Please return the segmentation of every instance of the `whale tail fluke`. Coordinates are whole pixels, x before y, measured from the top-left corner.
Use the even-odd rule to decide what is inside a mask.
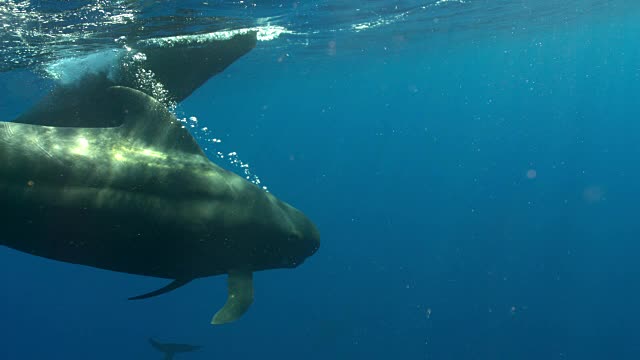
[[[149,338],[149,341],[152,346],[153,347],[164,354],[164,360],[172,360],[175,354],[179,353],[190,352],[198,350],[203,346],[191,345],[187,344],[167,343],[161,343],[156,340],[152,338]]]
[[[72,83],[62,83],[53,88],[51,92],[30,109],[16,118],[12,122],[35,125],[61,127],[83,127],[92,128],[117,127],[122,117],[117,114],[108,95],[108,89],[114,86],[122,86],[138,89],[153,96],[152,90],[143,87],[139,78],[139,71],[149,71],[168,93],[168,99],[179,103],[212,77],[221,72],[256,46],[257,40],[257,32],[250,32],[243,34],[238,34],[227,39],[214,39],[162,45],[155,44],[131,44],[146,55],[143,63],[123,63],[124,59],[118,59],[112,67],[114,74],[108,71],[101,71],[86,74]]]

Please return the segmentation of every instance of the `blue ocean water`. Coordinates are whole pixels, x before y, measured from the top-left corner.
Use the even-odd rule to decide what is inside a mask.
[[[247,314],[236,323],[213,328],[208,320],[227,298],[224,277],[203,278],[166,295],[134,303],[125,298],[165,285],[166,281],[51,261],[4,248],[0,249],[0,338],[2,359],[161,359],[145,340],[151,335],[160,340],[204,345],[203,349],[180,358],[357,359],[637,359],[640,353],[637,334],[640,269],[638,265],[640,226],[635,218],[640,198],[639,136],[640,52],[640,7],[631,1],[539,2],[470,0],[430,7],[415,20],[412,16],[422,4],[411,2],[264,2],[246,10],[219,1],[221,15],[275,17],[280,24],[309,36],[285,35],[259,45],[180,104],[178,112],[195,116],[223,141],[216,150],[236,153],[275,195],[303,210],[318,226],[322,235],[321,249],[298,268],[255,273],[255,302]],[[0,74],[0,115],[11,120],[46,92],[51,83],[27,61]],[[350,13],[357,7],[383,16],[361,19]],[[380,23],[361,33],[350,25]]]

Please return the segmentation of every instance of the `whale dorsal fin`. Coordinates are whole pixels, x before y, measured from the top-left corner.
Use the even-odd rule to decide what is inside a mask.
[[[132,138],[146,146],[164,150],[173,150],[205,156],[202,150],[190,133],[163,104],[141,91],[126,87],[115,86],[109,88],[107,92],[115,111],[119,111],[119,117],[123,119],[120,128],[124,133],[124,135]]]
[[[82,127],[91,128],[116,127],[121,124],[121,118],[114,116],[113,109],[106,94],[108,87],[115,85],[105,74],[90,74],[85,76],[77,83],[59,86],[54,89],[34,106],[16,118],[12,122],[35,125],[61,127]]]

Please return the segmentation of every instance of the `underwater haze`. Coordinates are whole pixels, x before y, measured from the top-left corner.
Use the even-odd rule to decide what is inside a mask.
[[[321,248],[297,268],[255,272],[255,302],[241,320],[215,327],[208,322],[228,296],[225,276],[203,278],[153,299],[130,301],[126,298],[165,286],[168,281],[55,261],[0,247],[0,359],[161,359],[147,339],[201,345],[201,350],[175,356],[179,359],[549,359],[639,359],[640,223],[637,218],[640,199],[640,3],[628,0],[464,0],[387,0],[255,1],[0,1],[0,119],[10,121],[32,106],[57,83],[73,83],[79,76],[107,66],[126,49],[123,39],[147,42],[181,36],[197,36],[228,31],[258,31],[258,46],[214,77],[172,110],[185,122],[211,160],[253,182],[304,212],[320,228]]]

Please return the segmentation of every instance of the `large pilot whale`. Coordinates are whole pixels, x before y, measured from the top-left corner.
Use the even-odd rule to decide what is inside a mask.
[[[46,258],[120,272],[170,279],[171,283],[160,289],[131,299],[141,299],[165,293],[201,277],[228,274],[228,295],[226,303],[212,318],[211,324],[222,324],[237,320],[253,302],[253,271],[296,267],[319,249],[319,233],[316,227],[303,213],[234,173],[224,170],[209,160],[191,135],[165,106],[150,95],[104,75],[93,75],[82,83],[58,88],[33,109],[13,122],[0,122],[0,244],[21,251]],[[228,53],[219,43],[195,50],[209,53],[215,61],[186,68],[167,88],[177,91],[179,101],[256,44],[254,34],[233,37],[226,45],[236,52],[222,61]],[[175,70],[174,64],[183,61],[180,52],[193,50],[173,47],[159,57],[156,72],[161,75]],[[237,51],[238,44],[242,44],[242,51]]]

